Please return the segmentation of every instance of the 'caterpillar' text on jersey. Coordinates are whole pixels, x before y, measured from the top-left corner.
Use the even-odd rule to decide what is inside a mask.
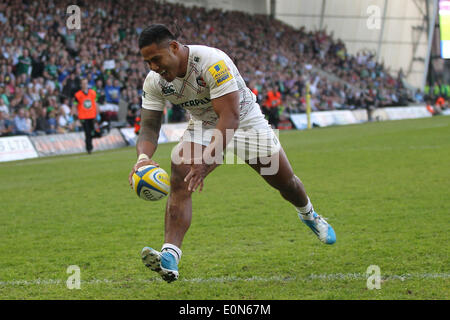
[[[142,107],[151,110],[163,111],[166,99],[174,105],[177,105],[185,109],[190,113],[193,120],[199,120],[213,128],[219,118],[213,109],[211,100],[238,90],[240,97],[240,119],[243,120],[251,109],[255,108],[256,97],[246,85],[237,68],[232,61],[225,53],[218,49],[210,47],[198,45],[189,45],[189,55],[186,76],[183,78],[177,78],[169,83],[156,72],[150,71],[145,80],[143,88],[143,99]]]

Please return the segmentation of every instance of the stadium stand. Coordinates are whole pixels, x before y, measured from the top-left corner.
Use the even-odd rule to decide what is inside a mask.
[[[305,83],[310,82],[312,111],[404,105],[423,98],[419,93],[414,95],[404,87],[401,75],[392,76],[387,68],[376,62],[371,52],[360,52],[355,56],[348,54],[344,43],[323,30],[316,31],[298,30],[268,16],[184,6],[157,1],[147,1],[146,5],[134,0],[76,1],[82,12],[80,29],[69,30],[66,26],[67,8],[73,1],[9,0],[0,2],[0,25],[2,32],[0,43],[0,103],[2,135],[23,134],[30,135],[81,131],[74,104],[74,94],[80,87],[80,79],[88,78],[89,86],[97,92],[97,99],[103,120],[118,122],[132,128],[139,111],[142,87],[148,68],[141,59],[137,43],[139,33],[149,23],[164,23],[179,31],[181,41],[187,44],[203,44],[220,48],[232,57],[250,88],[256,93],[261,106],[266,105],[268,91],[275,86],[281,95],[278,111],[282,121],[291,113],[305,112]],[[168,106],[168,121],[185,121],[184,112]]]

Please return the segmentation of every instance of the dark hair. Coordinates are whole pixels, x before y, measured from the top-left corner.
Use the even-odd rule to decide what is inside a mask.
[[[141,33],[139,37],[139,49],[143,48],[154,43],[159,44],[166,40],[177,40],[176,36],[164,25],[160,24],[154,24],[145,28]]]

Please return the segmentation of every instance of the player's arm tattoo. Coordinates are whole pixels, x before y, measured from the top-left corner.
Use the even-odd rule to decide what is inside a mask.
[[[149,110],[141,108],[141,129],[139,133],[138,140],[138,144],[140,140],[141,141],[148,141],[156,146],[158,142],[159,134],[162,122],[162,117],[163,113],[160,111]]]

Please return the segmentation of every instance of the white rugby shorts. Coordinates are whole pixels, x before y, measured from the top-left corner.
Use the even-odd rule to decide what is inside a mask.
[[[235,131],[232,139],[227,146],[227,152],[234,152],[237,156],[243,160],[247,160],[271,156],[279,151],[281,147],[278,137],[267,121],[262,113],[258,104],[255,104],[253,108],[244,116],[240,122],[239,128]],[[207,146],[209,145],[214,132],[214,127],[202,125],[202,121],[193,121],[191,120],[179,143],[186,142],[191,142]]]

